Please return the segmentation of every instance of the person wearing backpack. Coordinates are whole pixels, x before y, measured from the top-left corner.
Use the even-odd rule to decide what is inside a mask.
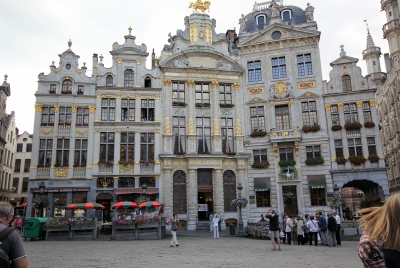
[[[7,227],[13,217],[13,213],[14,209],[9,203],[5,202],[0,202],[0,263],[0,267],[9,268],[7,267],[22,268],[27,268],[28,266],[27,256],[24,249],[20,233],[15,229],[11,227]]]

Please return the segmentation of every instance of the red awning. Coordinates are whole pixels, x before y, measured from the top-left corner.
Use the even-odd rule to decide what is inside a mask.
[[[154,187],[148,187],[146,193],[144,193],[142,188],[120,188],[116,189],[114,193],[117,195],[122,195],[138,193],[139,194],[143,194],[154,195],[158,193],[158,188]]]

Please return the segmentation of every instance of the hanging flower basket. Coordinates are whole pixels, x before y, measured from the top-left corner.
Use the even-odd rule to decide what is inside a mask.
[[[337,157],[335,161],[339,164],[345,164],[348,160],[346,158],[342,157],[338,158]]]
[[[47,207],[49,204],[48,196],[46,195],[40,195],[34,198],[33,199],[33,207]]]
[[[342,126],[340,125],[333,125],[331,128],[332,131],[337,131],[342,129]]]
[[[348,159],[351,163],[356,164],[363,164],[365,163],[367,159],[366,159],[362,156],[350,156]]]
[[[355,130],[360,129],[362,128],[362,124],[358,122],[353,122],[355,123],[346,123],[344,126],[345,129],[348,130]]]
[[[296,165],[296,161],[294,160],[280,160],[282,161],[278,161],[280,162],[278,163],[280,167],[281,167],[295,166]]]
[[[366,122],[365,124],[364,122],[364,127],[368,128],[372,128],[375,127],[375,123],[373,122]]]
[[[266,131],[258,130],[254,130],[250,135],[250,137],[263,137],[267,135],[267,132]]]
[[[257,169],[265,169],[269,167],[270,163],[267,161],[265,162],[254,162],[251,167]]]
[[[375,155],[370,155],[368,158],[368,159],[371,163],[375,163],[379,161],[379,156]]]
[[[233,199],[231,202],[232,205],[236,207],[244,207],[242,208],[246,207],[247,203],[248,205],[248,200],[245,198],[235,198],[237,199]]]
[[[305,164],[308,165],[319,165],[324,163],[324,159],[322,157],[318,157],[316,158],[312,158],[306,159]]]
[[[311,132],[316,132],[320,130],[320,125],[316,125],[312,126],[303,126],[302,131],[306,133]]]

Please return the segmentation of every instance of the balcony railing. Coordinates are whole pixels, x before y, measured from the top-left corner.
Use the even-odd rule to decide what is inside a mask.
[[[99,165],[99,173],[102,174],[112,174],[113,172],[113,165],[109,166],[110,165]]]
[[[154,172],[154,164],[140,164],[140,174],[153,174]]]
[[[270,136],[271,142],[278,142],[295,141],[299,141],[301,137],[301,135],[300,130],[282,130],[278,131],[271,131]]]
[[[71,126],[60,126],[59,124],[57,132],[58,131],[57,135],[58,134],[60,136],[70,136],[71,128]]]
[[[86,178],[86,167],[75,167],[73,170],[73,178]]]
[[[41,179],[46,178],[50,178],[50,168],[37,168],[37,177]]]
[[[396,20],[391,20],[391,21],[383,25],[382,30],[385,38],[387,37],[385,36],[387,32],[388,31],[396,27],[399,27],[400,26],[399,19],[394,19]]]

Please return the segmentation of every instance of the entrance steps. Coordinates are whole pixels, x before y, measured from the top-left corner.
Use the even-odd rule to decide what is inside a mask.
[[[197,224],[197,230],[210,230],[210,222],[208,221],[198,221]]]

